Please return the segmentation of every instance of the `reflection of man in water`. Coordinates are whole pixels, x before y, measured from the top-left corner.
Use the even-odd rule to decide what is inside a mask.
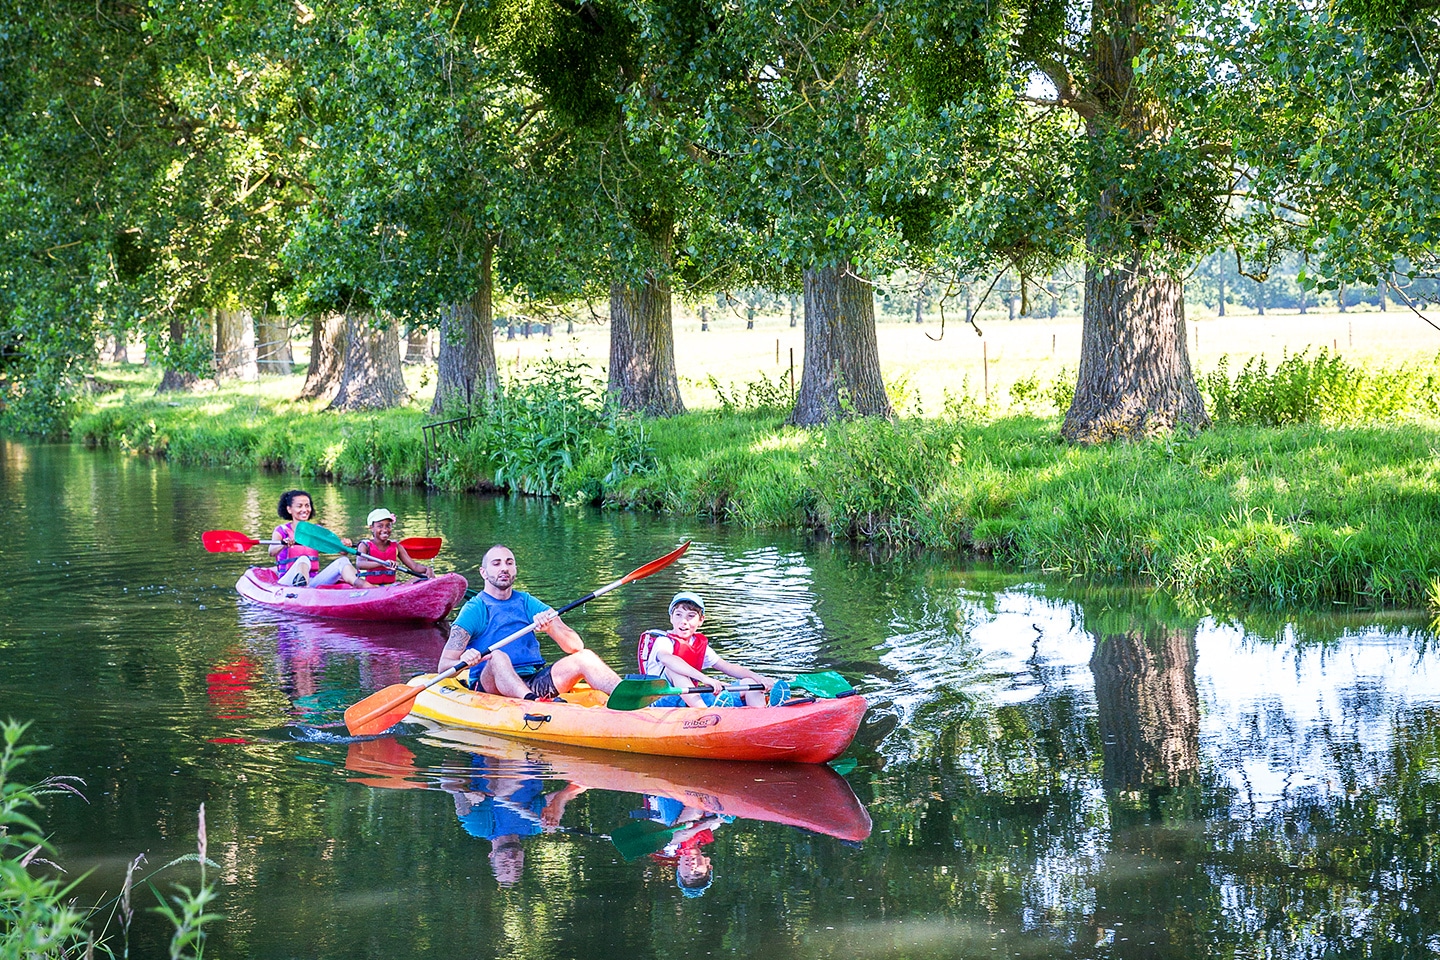
[[[661,850],[651,855],[658,863],[674,862],[677,885],[685,897],[691,898],[703,895],[713,881],[713,863],[701,848],[715,840],[711,827],[730,822],[731,818],[686,805],[680,801],[667,797],[646,795],[645,802],[648,819],[676,828],[669,841]]]
[[[544,793],[544,783],[536,778],[498,777],[493,775],[472,777],[469,781],[449,781],[442,785],[454,795],[456,814],[464,830],[472,836],[492,842],[489,858],[493,874],[501,887],[511,887],[519,881],[524,865],[523,838],[557,830],[569,801],[584,791],[585,787],[569,784],[549,794]],[[473,762],[478,772],[487,772],[488,758],[476,757]]]

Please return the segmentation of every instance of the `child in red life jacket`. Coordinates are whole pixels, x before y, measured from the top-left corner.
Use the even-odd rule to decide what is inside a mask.
[[[747,668],[722,659],[708,645],[708,639],[697,631],[704,621],[704,602],[697,594],[682,591],[673,597],[668,608],[672,627],[670,631],[648,631],[641,636],[638,652],[639,667],[645,675],[664,678],[673,687],[710,686],[712,693],[690,693],[662,698],[654,703],[656,707],[685,705],[694,707],[714,705],[731,706],[765,706],[768,692],[776,681]],[[739,694],[725,691],[723,683],[706,676],[705,670],[715,670],[732,678],[743,679],[763,685],[764,690],[744,691],[742,701]]]
[[[399,542],[391,539],[395,515],[383,507],[371,511],[367,518],[367,524],[372,536],[357,543],[357,565],[370,586],[393,584],[398,576],[392,565],[400,564],[413,572],[426,577],[433,576],[433,567],[414,561]],[[372,562],[370,558],[384,561],[390,565]]]

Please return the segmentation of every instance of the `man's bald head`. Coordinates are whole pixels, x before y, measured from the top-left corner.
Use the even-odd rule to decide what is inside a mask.
[[[517,574],[517,565],[513,552],[502,544],[496,544],[487,550],[482,560],[481,573],[486,584],[485,591],[498,599],[508,599]]]

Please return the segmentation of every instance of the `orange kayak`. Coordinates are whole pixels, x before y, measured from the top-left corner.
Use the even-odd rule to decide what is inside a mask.
[[[471,691],[452,678],[420,693],[412,708],[412,715],[445,725],[517,738],[632,753],[713,759],[823,763],[840,756],[853,740],[868,704],[860,695],[771,707],[698,707],[648,708],[623,711],[605,709],[605,694],[585,687],[564,694],[566,702],[525,701]],[[434,679],[434,675],[412,678],[411,685],[422,685]]]
[[[712,761],[598,751],[564,745],[525,743],[475,731],[435,726],[423,738],[429,744],[460,749],[513,765],[508,772],[498,765],[487,773],[490,778],[539,777],[564,780],[591,789],[668,797],[708,813],[788,825],[852,842],[864,841],[871,832],[871,819],[846,780],[825,765]],[[413,754],[394,739],[351,743],[345,768],[366,775],[360,782],[379,787],[402,789],[433,789],[434,771],[415,767]]]

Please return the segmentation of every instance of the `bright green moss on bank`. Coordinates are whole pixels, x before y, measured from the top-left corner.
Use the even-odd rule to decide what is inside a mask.
[[[1134,576],[1197,598],[1292,603],[1423,604],[1440,569],[1440,426],[1430,422],[1361,427],[1222,427],[1188,438],[1081,448],[1060,443],[1055,418],[935,419],[851,423],[807,432],[783,426],[783,415],[772,411],[695,413],[665,421],[638,421],[606,413],[595,398],[577,395],[560,404],[550,390],[484,418],[468,434],[447,441],[443,463],[426,471],[421,409],[340,415],[238,391],[177,400],[118,398],[77,421],[72,435],[83,442],[167,456],[176,462],[276,468],[346,481],[433,485],[452,490],[506,488],[546,492],[568,500],[726,520],[753,526],[804,527],[836,536],[979,552],[1016,565],[1087,577]]]

